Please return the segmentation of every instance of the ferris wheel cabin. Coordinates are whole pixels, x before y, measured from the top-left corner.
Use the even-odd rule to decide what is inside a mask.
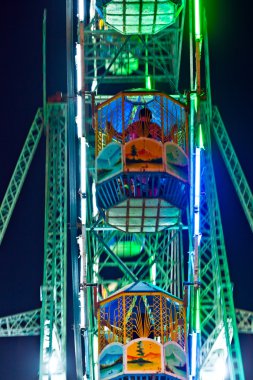
[[[98,314],[98,335],[99,357],[99,380],[106,379],[129,380],[160,380],[179,379],[183,380],[187,378],[186,341],[186,329],[185,308],[182,300],[164,291],[159,287],[143,282],[136,282],[126,286],[99,303]]]
[[[175,98],[156,91],[132,90],[134,91],[122,92],[97,106],[96,119],[96,185],[97,206],[106,216],[106,221],[111,225],[126,232],[156,232],[178,223],[181,211],[186,207],[187,202],[189,182],[188,173],[188,123],[186,106]]]

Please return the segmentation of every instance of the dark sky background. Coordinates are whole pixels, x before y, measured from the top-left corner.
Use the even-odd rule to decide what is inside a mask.
[[[44,8],[48,9],[48,55],[47,60],[48,94],[52,94],[58,90],[66,92],[65,31],[65,2],[57,0],[26,0],[22,1],[14,0],[1,5],[0,40],[1,58],[0,62],[1,79],[0,174],[0,198],[2,199],[38,107],[42,106],[42,21]],[[253,187],[252,150],[253,127],[252,114],[253,61],[251,51],[253,45],[251,23],[250,0],[240,3],[235,0],[214,0],[210,2],[206,1],[208,23],[213,103],[218,106],[238,157],[252,190]],[[45,174],[44,158],[45,142],[43,138],[39,146],[0,250],[0,317],[40,307],[40,287],[42,283],[43,267],[44,178]],[[249,226],[217,148],[214,144],[213,155],[231,279],[234,285],[234,295],[236,307],[253,311],[252,282],[253,252],[253,239]],[[39,364],[39,337],[0,339],[0,380],[37,380]],[[253,364],[252,360],[253,340],[253,336],[241,336],[242,350],[247,380],[252,380]],[[68,322],[68,378],[73,380],[72,312],[70,303]]]

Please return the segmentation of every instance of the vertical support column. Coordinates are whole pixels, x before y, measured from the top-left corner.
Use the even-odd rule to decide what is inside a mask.
[[[76,367],[77,380],[83,380],[83,360],[82,339],[80,325],[80,303],[79,299],[80,283],[80,277],[78,261],[79,251],[78,253],[77,237],[78,233],[77,228],[77,189],[79,185],[77,177],[77,145],[76,147],[77,136],[75,118],[76,120],[75,99],[75,91],[74,78],[75,74],[74,55],[74,44],[73,31],[74,27],[73,0],[66,0],[66,29],[67,61],[67,78],[68,100],[68,153],[69,175],[69,210],[71,254],[72,276],[73,306],[74,328],[75,363]],[[82,105],[77,98],[77,107],[80,112],[82,112]],[[78,11],[83,15],[80,5],[84,5],[84,1],[80,2]],[[78,114],[76,119],[83,116]],[[82,130],[77,133],[81,134]]]
[[[199,141],[197,139],[198,134],[201,129],[201,111],[200,106],[201,84],[201,72],[200,68],[201,60],[201,46],[202,42],[201,27],[201,17],[200,4],[201,0],[189,1],[190,30],[190,76],[191,86],[190,109],[190,160],[191,180],[190,203],[190,219],[192,228],[190,232],[194,236],[190,236],[190,242],[189,277],[189,281],[191,285],[190,298],[190,306],[189,317],[190,321],[189,330],[190,356],[190,379],[199,379],[199,356],[201,343],[200,336],[200,308],[199,304],[200,296],[199,264],[199,247],[201,234],[199,229],[200,225],[200,165],[201,149]],[[193,54],[195,51],[195,72],[193,66]],[[193,37],[194,41],[195,50],[193,48]],[[193,23],[194,25],[194,33],[193,30]],[[193,20],[194,15],[194,24]]]
[[[84,33],[85,21],[87,17],[86,12],[86,3],[82,0],[78,0],[78,42],[76,46],[76,62],[77,84],[77,115],[76,119],[77,125],[77,144],[79,152],[78,156],[77,171],[79,175],[80,191],[80,212],[81,234],[78,240],[80,260],[80,272],[78,276],[72,280],[76,282],[75,286],[80,285],[79,298],[80,296],[80,329],[81,327],[84,343],[84,358],[78,360],[84,360],[84,376],[88,379],[93,380],[94,376],[94,371],[95,361],[93,353],[93,338],[91,334],[91,326],[94,324],[92,320],[94,316],[91,311],[94,301],[92,297],[93,292],[92,288],[90,271],[92,271],[88,266],[88,247],[87,222],[90,218],[91,208],[89,205],[91,194],[89,180],[89,176],[87,160],[89,146],[88,143],[88,131],[86,117],[86,88],[84,50]],[[95,12],[94,4],[90,3],[90,12]],[[96,87],[96,79],[95,77],[92,85]]]
[[[42,293],[41,328],[40,367],[40,380],[66,380],[66,282],[67,218],[67,108],[66,104],[53,104],[48,106],[47,110],[48,118],[47,135],[46,158],[46,193],[45,206],[44,271]]]
[[[43,59],[43,111],[44,121],[44,125],[47,125],[47,96],[46,77],[46,32],[47,12],[45,8],[43,18],[43,47],[42,51]]]

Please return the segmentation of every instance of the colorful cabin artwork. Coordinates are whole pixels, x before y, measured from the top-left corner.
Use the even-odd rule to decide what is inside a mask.
[[[123,92],[98,105],[96,116],[96,181],[97,207],[105,213],[108,223],[126,232],[156,232],[178,223],[181,211],[187,204],[189,182],[188,175],[188,122],[186,106],[182,103],[170,96],[153,91],[137,91]]]
[[[106,379],[114,378],[121,379],[131,379],[130,375],[141,375],[164,374],[163,379],[179,379],[183,380],[187,378],[186,347],[186,329],[185,308],[182,301],[157,287],[144,282],[137,282],[129,285],[115,293],[108,298],[100,302],[98,313],[99,373],[99,379]]]

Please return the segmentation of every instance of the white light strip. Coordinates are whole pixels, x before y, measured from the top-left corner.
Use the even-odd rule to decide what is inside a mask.
[[[76,47],[76,55],[75,59],[76,63],[77,79],[77,113],[76,120],[78,132],[78,137],[79,139],[82,135],[82,123],[83,119],[82,114],[82,95],[81,97],[80,92],[82,89],[82,85],[81,66],[81,48],[80,44],[77,44]]]
[[[94,359],[95,378],[98,378],[98,339],[97,335],[94,335],[93,342]]]
[[[95,258],[93,266],[93,275],[94,273],[93,281],[94,283],[98,282],[98,275],[99,265],[99,261],[98,257],[96,258]]]
[[[84,295],[83,290],[80,290],[79,296],[80,308],[80,327],[83,328],[85,327],[85,318],[84,299]],[[78,239],[78,243],[80,255],[80,280],[82,283],[84,274],[83,269],[83,240],[82,236],[79,236]]]
[[[82,197],[81,202],[81,214],[82,224],[84,225],[86,221],[86,199],[83,199]]]
[[[80,326],[81,328],[85,328],[85,318],[84,301],[84,295],[82,289],[80,292],[80,296],[79,300],[80,304]]]
[[[95,217],[96,216],[98,212],[96,200],[96,188],[95,181],[93,181],[92,186],[92,196],[93,212],[93,217]]]
[[[151,268],[151,280],[152,284],[156,285],[156,263],[154,263]]]
[[[92,20],[95,16],[95,0],[91,0],[90,3],[90,20]]]
[[[196,376],[196,357],[197,341],[197,335],[194,331],[192,334],[192,348],[191,365],[191,376],[194,377]]]
[[[83,135],[83,107],[82,90],[83,92],[82,61],[83,58],[82,53],[82,49],[80,44],[76,44],[76,55],[75,60],[76,66],[77,110],[76,120],[77,126],[77,132],[79,141],[80,155],[80,179],[81,205],[81,221],[83,227],[86,223],[87,202],[86,197],[86,172],[87,168],[86,159],[86,152],[87,144],[86,139]],[[80,254],[80,280],[81,284],[86,283],[85,273],[86,269],[85,268],[86,262],[85,251],[86,247],[85,240],[85,232],[82,226],[82,235],[78,238],[78,242]],[[81,329],[86,327],[85,320],[86,307],[85,302],[85,292],[82,287],[79,293],[80,311],[80,325]],[[81,24],[84,20],[84,0],[78,0],[78,20]]]
[[[81,234],[77,239],[78,245],[79,247],[80,257],[82,257],[83,249],[83,240]],[[80,276],[82,282],[83,274],[83,267],[81,264],[80,269]]]
[[[75,57],[77,73],[77,90],[78,92],[82,90],[82,86],[81,67],[81,46],[80,44],[76,44],[76,57]]]
[[[95,77],[92,82],[91,91],[94,92],[95,92],[95,90],[97,87],[97,80]]]
[[[76,120],[77,128],[78,138],[81,138],[82,134],[82,97],[78,95],[77,98],[77,113]]]
[[[81,192],[86,194],[86,171],[87,167],[86,158],[86,150],[87,146],[86,139],[85,137],[81,137],[80,140],[80,159],[81,181],[80,186],[81,184]]]
[[[78,17],[79,21],[83,21],[84,19],[84,0],[79,0],[78,3]]]
[[[87,168],[86,157],[86,151],[87,145],[85,137],[81,137],[80,140],[80,188],[81,192],[83,196],[81,200],[81,218],[82,224],[86,224],[86,172]]]

